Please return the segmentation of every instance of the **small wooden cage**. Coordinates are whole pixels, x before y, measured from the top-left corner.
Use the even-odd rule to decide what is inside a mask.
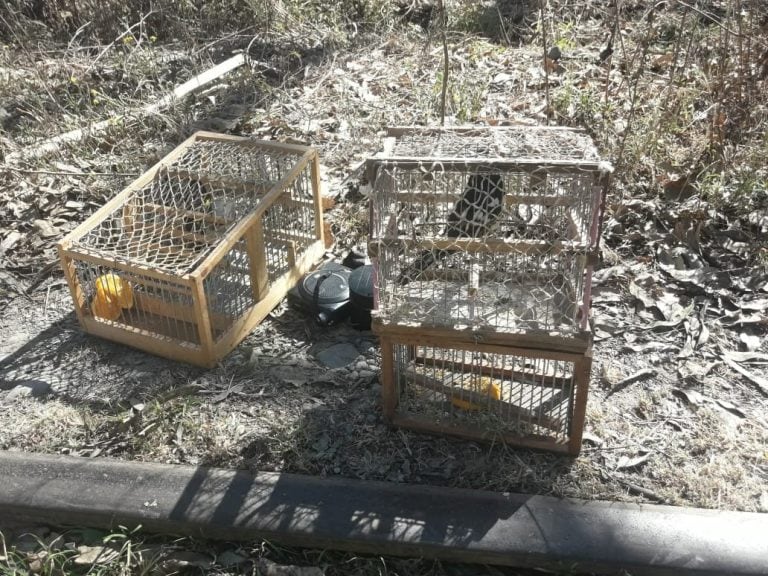
[[[210,367],[237,345],[279,302],[295,282],[314,265],[324,251],[318,155],[313,148],[210,133],[197,132],[63,239],[59,246],[61,262],[71,290],[78,319],[87,332],[174,359]]]
[[[578,130],[523,126],[498,128],[391,129],[383,151],[367,163],[372,186],[370,255],[376,271],[376,329],[381,336],[387,359],[391,353],[393,365],[384,368],[383,381],[388,408],[395,421],[413,424],[414,409],[392,399],[421,398],[438,393],[448,398],[453,432],[477,437],[479,423],[466,423],[463,412],[507,417],[507,427],[501,426],[505,439],[528,445],[545,446],[558,450],[577,451],[573,438],[580,438],[584,414],[576,409],[579,390],[587,391],[591,342],[588,320],[592,268],[596,259],[600,217],[610,166],[600,160],[590,138]],[[547,379],[556,372],[559,415],[544,417],[543,408],[519,400],[512,390],[530,381],[543,399],[552,388]],[[474,394],[487,383],[489,369],[502,380],[494,381],[486,408],[462,411],[462,402],[451,402],[457,386]],[[418,369],[437,363],[443,364],[450,357],[451,369],[440,369],[427,380]],[[428,334],[418,346],[403,334]],[[541,425],[546,419],[557,431],[547,437]],[[422,344],[432,350],[426,357],[418,349]],[[526,375],[523,379],[506,377],[511,373]],[[508,368],[520,361],[525,369]]]

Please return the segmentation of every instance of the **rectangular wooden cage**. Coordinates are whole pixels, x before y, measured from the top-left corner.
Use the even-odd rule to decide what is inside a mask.
[[[84,222],[59,244],[59,253],[75,305],[76,313],[84,331],[168,357],[203,366],[212,366],[242,340],[283,298],[289,289],[324,253],[318,153],[312,148],[198,131]]]
[[[507,442],[574,453],[579,448],[591,357],[591,335],[588,324],[591,274],[596,259],[600,217],[610,166],[600,160],[591,139],[581,131],[561,128],[515,126],[499,128],[391,128],[382,151],[368,162],[368,175],[372,184],[370,253],[376,273],[376,308],[374,328],[382,338],[384,407],[393,421],[423,429],[443,430],[474,438],[503,436]]]

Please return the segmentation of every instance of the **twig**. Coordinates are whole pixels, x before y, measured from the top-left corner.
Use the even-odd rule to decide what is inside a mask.
[[[441,37],[443,49],[443,72],[441,98],[441,126],[445,126],[446,106],[446,101],[448,84],[449,70],[449,53],[447,41],[447,14],[444,0],[440,0],[439,4],[441,12]]]
[[[616,476],[612,477],[627,488],[631,492],[643,496],[648,499],[662,503],[668,503],[667,499],[657,494],[656,492],[633,483]]]
[[[119,41],[127,35],[132,33],[132,30],[142,25],[145,20],[156,11],[150,10],[147,14],[143,15],[139,21],[132,25],[119,35],[98,54],[85,71],[83,75],[87,75],[94,67],[99,60]]]
[[[741,374],[751,382],[757,386],[761,393],[768,396],[768,379],[753,374],[726,356],[722,356],[723,361],[734,370]]]
[[[549,73],[548,52],[546,33],[546,13],[547,1],[543,0],[540,5],[540,15],[543,52],[543,60],[545,76],[545,125],[549,124],[550,106]]]
[[[9,170],[17,173],[26,174],[56,175],[67,176],[123,176],[134,177],[138,176],[138,173],[106,172],[79,172],[63,171],[37,170],[25,169],[8,166],[4,166],[3,169]]]
[[[606,394],[606,398],[624,389],[633,383],[645,378],[656,374],[657,373],[655,369],[648,368],[639,371],[634,374],[623,379],[614,385]]]
[[[86,127],[68,132],[49,139],[31,147],[8,155],[6,159],[7,163],[16,162],[23,159],[35,159],[58,150],[63,144],[80,141],[86,136],[100,132],[113,125],[115,121],[132,116],[141,117],[156,113],[168,107],[174,102],[198,90],[227,73],[239,67],[245,63],[245,54],[239,54],[209,69],[188,81],[176,87],[173,91],[152,104],[143,107],[131,109],[123,115],[119,115],[90,125]]]

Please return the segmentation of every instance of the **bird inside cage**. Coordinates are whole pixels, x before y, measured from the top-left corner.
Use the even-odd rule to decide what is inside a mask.
[[[450,238],[485,238],[499,219],[503,209],[505,190],[502,175],[497,173],[475,173],[470,176],[461,196],[449,214],[443,236]],[[412,262],[403,268],[398,278],[398,283],[403,285],[419,278],[425,271],[456,251],[455,249],[426,249]]]

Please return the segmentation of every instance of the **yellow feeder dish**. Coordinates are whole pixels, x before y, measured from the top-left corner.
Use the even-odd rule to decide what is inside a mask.
[[[492,381],[492,379],[487,377],[481,377],[479,381],[471,385],[469,389],[474,392],[488,396],[492,399],[497,400],[501,399],[501,393],[499,385]],[[456,407],[463,410],[472,411],[482,410],[484,406],[478,404],[461,398],[456,396],[451,396],[451,403]]]
[[[113,272],[99,276],[96,282],[96,297],[104,302],[110,301],[114,302],[120,308],[131,308],[133,305],[133,290],[129,282]]]

